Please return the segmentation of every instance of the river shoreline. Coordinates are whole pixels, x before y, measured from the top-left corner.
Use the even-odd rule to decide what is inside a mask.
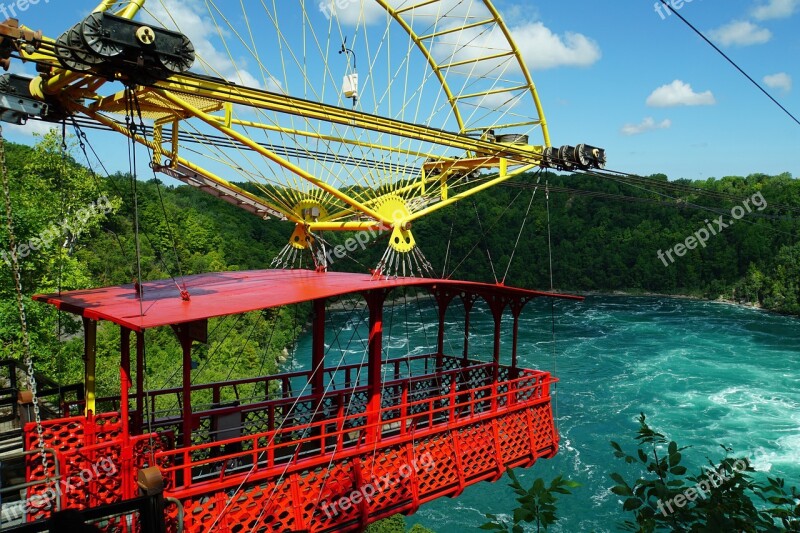
[[[756,310],[783,316],[798,316],[769,309],[753,303],[746,303],[727,298],[720,297],[715,299],[697,295],[685,294],[674,294],[643,291],[579,291],[571,293],[582,296],[603,296],[646,297],[667,298],[709,302],[734,306],[752,310]]]
[[[575,291],[558,289],[553,292],[564,294],[570,294],[587,297],[597,296],[618,297],[641,297],[682,299],[694,301],[700,301],[735,306],[740,308],[760,311],[777,315],[800,318],[798,315],[762,307],[758,304],[738,301],[730,298],[719,297],[715,299],[696,294],[674,293],[663,293],[637,290],[589,291]],[[359,298],[347,298],[327,303],[326,310],[333,311],[353,310],[358,307],[360,302],[364,302]],[[425,294],[418,294],[412,297],[396,296],[387,298],[385,305],[395,305],[411,299],[422,301],[433,299],[433,295]]]

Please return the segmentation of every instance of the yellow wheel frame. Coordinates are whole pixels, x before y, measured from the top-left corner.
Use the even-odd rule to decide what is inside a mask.
[[[422,123],[414,123],[325,102],[194,75],[175,76],[151,86],[135,88],[137,102],[146,118],[152,120],[153,132],[149,138],[132,135],[117,118],[127,107],[122,92],[102,93],[113,80],[63,69],[49,53],[54,41],[46,38],[38,53],[23,52],[24,58],[54,64],[53,72],[32,82],[32,92],[43,99],[57,99],[70,112],[82,114],[150,148],[156,168],[191,185],[214,189],[216,195],[232,200],[262,217],[277,216],[294,222],[305,231],[353,231],[380,227],[393,229],[392,241],[397,251],[410,251],[416,244],[409,230],[411,223],[433,212],[539,166],[543,147],[550,146],[547,124],[531,75],[510,32],[491,1],[418,0],[412,4],[374,0],[392,21],[406,33],[438,81],[456,126],[448,131]],[[263,195],[247,192],[208,167],[191,160],[183,145],[187,135],[198,135],[201,127],[238,147],[255,153],[289,177],[277,188],[262,187]],[[296,142],[341,147],[334,156],[353,164],[346,156],[356,151],[378,155],[373,162],[382,168],[366,170],[362,186],[348,185],[338,176],[319,175],[271,145],[255,141],[255,131]],[[533,104],[522,111],[498,111],[485,120],[472,120],[486,102],[501,101],[510,109],[523,99]],[[522,145],[494,141],[494,133],[513,133],[521,129],[529,135],[541,135],[541,142]],[[480,85],[497,64],[505,68],[497,80],[506,80],[508,70],[518,73],[518,84]],[[387,161],[402,157],[417,162],[418,175],[404,178]],[[147,8],[144,0],[134,0],[115,14],[131,19]],[[440,23],[461,4],[470,4],[459,25]],[[470,42],[491,38],[492,50],[479,53],[467,47]],[[296,206],[319,207],[320,215],[309,221]],[[452,82],[471,74],[477,81],[454,88]],[[119,2],[104,0],[94,11],[107,11]],[[427,21],[427,33],[419,32],[420,20]],[[279,120],[250,120],[261,117],[283,117]],[[452,54],[440,53],[446,42]],[[524,114],[527,120],[508,120]],[[302,0],[303,15],[310,20]],[[447,42],[468,43],[457,47]]]

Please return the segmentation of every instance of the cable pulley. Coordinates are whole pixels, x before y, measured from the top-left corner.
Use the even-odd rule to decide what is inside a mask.
[[[604,169],[607,161],[605,149],[599,148],[584,144],[579,144],[576,146],[565,145],[559,148],[551,147],[546,147],[543,151],[542,167],[568,171],[572,170],[575,168],[586,170],[587,169]]]
[[[14,74],[3,74],[0,78],[0,121],[23,125],[32,117],[45,117],[48,113],[49,105],[33,98],[30,91],[30,78]]]
[[[104,12],[97,12],[92,14],[59,37],[55,49],[59,60],[63,66],[73,71],[88,72],[110,79],[118,79],[136,84],[152,83],[189,70],[195,62],[195,49],[190,39],[182,33],[148,25]]]

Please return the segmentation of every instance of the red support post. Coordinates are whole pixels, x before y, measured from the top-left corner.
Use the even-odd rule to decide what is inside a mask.
[[[513,318],[513,330],[512,353],[511,365],[512,373],[512,378],[516,377],[518,350],[519,324],[519,313],[515,311]]]
[[[367,419],[367,443],[373,443],[378,441],[381,433],[380,418],[382,386],[382,358],[383,306],[386,294],[384,291],[371,291],[365,294],[370,314],[369,321],[368,360],[368,390]]]
[[[320,436],[319,446],[322,454],[326,449],[326,440],[323,421],[329,416],[324,410],[325,376],[325,347],[326,299],[318,299],[313,301],[312,344],[312,358],[311,371],[308,378],[314,400],[314,416],[313,423],[315,427],[312,434]]]
[[[468,295],[462,298],[465,310],[465,325],[464,334],[463,357],[463,365],[464,367],[468,366],[469,356],[469,343],[470,319],[471,311],[477,298],[473,295]]]
[[[130,370],[131,366],[130,355],[130,336],[131,330],[122,326],[120,329],[121,341],[120,349],[121,355],[120,373],[121,391],[121,405],[120,413],[122,428],[121,465],[121,471],[125,481],[122,483],[122,498],[127,499],[133,497],[132,488],[129,482],[133,477],[133,449],[130,445],[129,412],[129,393],[131,385]]]
[[[183,403],[182,407],[183,411],[183,447],[191,447],[192,421],[191,392],[192,342],[191,338],[182,337],[181,342],[183,357],[182,355],[183,376],[182,391]]]
[[[502,308],[499,312],[493,311],[494,317],[493,353],[493,361],[495,366],[495,370],[499,367],[501,352],[501,339],[502,317]]]
[[[441,372],[444,366],[444,337],[445,317],[446,309],[440,308],[439,311],[439,323],[437,343],[436,366],[436,371]]]
[[[511,370],[511,378],[515,380],[518,375],[518,351],[519,329],[519,321],[522,310],[528,302],[528,299],[523,298],[512,300],[510,307],[513,317],[513,336],[512,347]]]
[[[195,341],[205,343],[208,341],[208,319],[195,321],[172,326],[180,342],[182,349],[182,359],[183,381],[182,385],[183,437],[183,446],[187,448],[191,446],[191,439],[193,426],[192,421],[193,417],[191,401],[192,346]],[[189,468],[186,472],[190,472]]]
[[[121,414],[122,434],[126,439],[129,435],[129,393],[131,385],[130,370],[130,338],[131,330],[121,326],[120,331],[121,338],[120,343],[121,362],[120,367],[121,391],[120,416]]]
[[[439,323],[438,324],[437,344],[436,363],[436,372],[442,372],[444,365],[444,342],[446,313],[454,294],[441,289],[434,291],[434,295],[437,302]]]
[[[312,394],[316,396],[321,396],[324,391],[325,365],[324,363],[325,351],[325,345],[326,301],[323,299],[316,299],[313,304],[312,346],[312,371],[311,378]]]
[[[140,434],[144,432],[145,416],[144,387],[145,370],[144,365],[144,332],[136,332],[136,367],[137,371],[136,382],[136,403],[138,415],[136,432]]]
[[[84,380],[85,416],[92,418],[96,413],[96,363],[97,341],[97,321],[91,319],[83,318],[84,332]]]
[[[493,352],[492,381],[492,385],[491,392],[492,396],[491,403],[492,410],[496,411],[498,404],[498,397],[497,397],[501,351],[501,340],[503,312],[508,301],[496,296],[492,296],[489,302],[494,321]]]

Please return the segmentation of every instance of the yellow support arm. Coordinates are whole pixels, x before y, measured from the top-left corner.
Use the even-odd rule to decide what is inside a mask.
[[[167,91],[177,95],[182,94],[267,110],[308,119],[340,124],[355,128],[362,128],[390,135],[394,135],[442,146],[446,146],[467,152],[489,154],[507,158],[522,163],[538,164],[541,159],[537,152],[518,146],[497,143],[487,140],[470,137],[434,128],[352,110],[272,92],[233,85],[226,82],[199,78],[191,76],[175,76],[166,81],[158,82],[156,92]],[[218,117],[207,116],[202,119],[208,122],[219,122]],[[374,148],[383,148],[375,144]],[[210,124],[216,128],[218,124]]]
[[[168,91],[164,90],[155,90],[155,93],[168,100],[178,107],[188,111],[198,118],[261,155],[283,167],[322,190],[341,200],[361,212],[377,221],[392,223],[377,212],[342,192],[338,189],[279,156],[241,133],[220,123],[215,117],[201,110]]]

